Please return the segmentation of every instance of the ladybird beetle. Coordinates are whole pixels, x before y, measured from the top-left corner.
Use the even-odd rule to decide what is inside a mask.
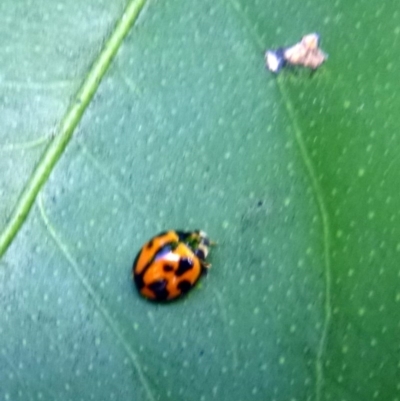
[[[192,232],[174,231],[169,231],[158,234],[147,242],[140,250],[134,262],[132,272],[132,277],[141,295],[146,298],[157,301],[169,301],[177,298],[186,293],[196,284],[202,273],[207,271],[211,266],[206,260],[210,246],[215,244],[210,241],[205,232],[198,230]]]

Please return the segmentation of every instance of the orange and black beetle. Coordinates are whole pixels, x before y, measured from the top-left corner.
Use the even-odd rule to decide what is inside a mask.
[[[208,270],[211,266],[206,260],[210,246],[214,244],[210,241],[205,232],[198,230],[192,232],[174,231],[169,231],[158,234],[146,243],[139,252],[134,262],[132,272],[133,279],[141,295],[149,299],[157,301],[167,301],[175,299],[186,293],[196,284],[202,273]]]

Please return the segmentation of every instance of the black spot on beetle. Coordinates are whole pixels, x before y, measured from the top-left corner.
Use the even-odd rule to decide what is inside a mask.
[[[197,249],[195,253],[196,255],[200,260],[204,260],[205,259],[205,255],[203,250],[201,249]]]
[[[153,247],[154,242],[152,238],[147,244],[147,248],[149,248],[149,249]]]
[[[153,282],[148,285],[149,289],[150,289],[153,291],[157,292],[161,291],[165,289],[167,285],[167,281],[165,279],[161,279]]]
[[[166,264],[163,267],[163,271],[166,272],[171,272],[175,269],[174,268],[172,265]]]
[[[184,294],[188,292],[192,287],[192,285],[189,281],[185,280],[183,280],[178,284],[178,288],[179,288],[182,294]]]
[[[148,288],[153,291],[155,295],[158,300],[166,300],[168,297],[168,290],[166,289],[167,285],[167,281],[163,279],[155,281],[148,285]]]
[[[179,238],[179,241],[184,242],[185,242],[188,237],[189,237],[191,233],[190,232],[186,232],[179,230],[177,230],[175,231]]]
[[[190,259],[186,258],[182,258],[179,263],[179,266],[177,270],[176,269],[176,274],[178,277],[183,275],[184,274],[188,271],[192,269],[193,265],[193,261]]]
[[[137,287],[140,291],[145,285],[143,279],[143,275],[141,274],[135,274],[134,276],[134,280]]]

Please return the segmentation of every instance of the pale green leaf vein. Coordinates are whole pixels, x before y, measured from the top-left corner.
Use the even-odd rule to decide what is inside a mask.
[[[30,81],[26,82],[14,81],[0,81],[0,87],[4,89],[9,89],[15,91],[25,90],[36,91],[40,90],[44,91],[64,89],[64,88],[68,88],[75,84],[76,82],[72,80],[65,80],[63,81],[41,82],[34,82]]]
[[[103,167],[101,163],[97,159],[89,150],[84,143],[80,141],[79,145],[82,151],[82,153],[86,159],[95,170],[108,181],[108,182],[121,197],[123,199],[128,203],[131,204],[132,200],[132,196],[122,188],[122,186],[109,171],[107,168]]]
[[[97,294],[95,290],[82,272],[80,267],[71,254],[67,246],[51,223],[46,213],[41,195],[39,195],[37,204],[40,212],[40,215],[49,234],[63,255],[70,265],[78,280],[92,301],[102,317],[109,327],[111,331],[115,336],[126,352],[131,362],[138,374],[138,376],[145,390],[149,400],[154,401],[154,397],[147,380],[143,373],[138,357],[131,348],[128,342],[124,337],[121,330],[112,318],[110,313],[101,301],[101,297]]]
[[[282,79],[278,77],[277,82],[294,129],[295,137],[303,160],[310,178],[314,193],[322,220],[323,235],[325,288],[324,301],[324,320],[320,339],[317,351],[316,364],[316,401],[320,401],[322,392],[323,382],[323,357],[326,347],[328,333],[332,314],[331,297],[331,277],[330,242],[330,230],[329,217],[325,202],[323,193],[318,181],[311,159],[306,148],[293,106],[285,89]]]
[[[73,133],[95,93],[100,83],[112,60],[133,23],[136,19],[147,0],[131,0],[107,42],[105,44],[97,59],[94,63],[87,76],[61,122],[57,131],[54,137],[46,149],[40,161],[27,182],[3,231],[0,236],[0,257],[4,254],[21,227],[25,220],[41,188],[47,180],[55,165],[60,158],[72,137]]]
[[[18,151],[23,150],[27,150],[42,146],[52,138],[48,135],[44,135],[44,136],[30,140],[30,141],[5,144],[0,145],[0,152]]]
[[[278,87],[284,100],[285,106],[294,129],[295,137],[311,183],[321,217],[322,222],[323,238],[324,277],[325,281],[324,306],[324,319],[315,362],[316,376],[316,380],[315,395],[316,401],[320,401],[321,399],[324,378],[323,365],[323,358],[326,347],[328,333],[332,315],[331,294],[331,277],[330,228],[329,217],[324,198],[323,192],[318,181],[312,161],[309,155],[303,139],[301,130],[298,124],[296,115],[288,94],[287,94],[282,80],[279,76],[277,80]],[[228,0],[232,7],[248,29],[249,34],[257,46],[261,51],[265,51],[262,41],[258,36],[242,10],[239,3],[235,0]]]
[[[80,142],[80,146],[83,154],[94,169],[107,180],[109,184],[123,200],[131,206],[134,202],[134,196],[125,190],[123,186],[107,168],[103,166],[93,153],[89,150],[83,142]],[[138,211],[144,216],[147,212],[136,202],[135,206]]]
[[[131,91],[135,96],[139,97],[143,95],[143,90],[140,89],[130,77],[128,77],[126,73],[120,69],[118,69],[120,77],[121,77],[123,83],[125,84],[129,91]],[[153,114],[153,116],[155,120],[157,116],[157,112],[154,109],[154,108],[150,102],[144,102],[143,104],[149,112]]]

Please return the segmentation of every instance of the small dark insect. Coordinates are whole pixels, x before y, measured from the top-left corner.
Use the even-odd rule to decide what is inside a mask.
[[[275,50],[268,50],[265,54],[265,59],[267,68],[274,73],[278,73],[285,65],[298,66],[303,66],[315,70],[326,61],[328,56],[319,48],[320,37],[316,32],[303,36],[300,42],[290,47],[283,48],[279,48]]]

